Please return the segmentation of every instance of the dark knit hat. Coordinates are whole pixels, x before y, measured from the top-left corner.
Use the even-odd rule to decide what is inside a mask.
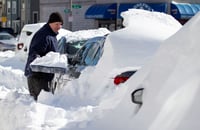
[[[48,23],[59,22],[61,22],[63,25],[63,20],[61,15],[59,14],[61,13],[55,12],[51,13],[51,15],[49,17]]]

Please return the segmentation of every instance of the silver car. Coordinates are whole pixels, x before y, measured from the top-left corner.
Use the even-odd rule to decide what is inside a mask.
[[[7,51],[8,50],[15,51],[15,50],[17,43],[17,42],[16,38],[12,35],[6,32],[1,32],[0,35],[0,51]]]

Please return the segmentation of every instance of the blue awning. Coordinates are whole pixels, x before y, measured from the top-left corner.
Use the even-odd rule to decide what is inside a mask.
[[[88,9],[85,14],[85,18],[90,19],[116,19],[116,14],[117,4],[115,3],[111,4],[97,4],[93,5],[90,7]]]
[[[200,4],[196,4],[182,3],[172,3],[171,6],[171,15],[175,17],[177,19],[189,19],[193,16],[199,11],[200,11]]]
[[[142,9],[152,11],[162,12],[167,13],[167,4],[165,3],[122,3],[121,5],[120,3],[118,16],[120,19],[121,15],[120,17],[121,12],[126,11],[129,9],[133,8],[138,9]]]

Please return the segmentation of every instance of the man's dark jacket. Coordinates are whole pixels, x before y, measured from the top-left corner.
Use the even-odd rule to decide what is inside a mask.
[[[57,41],[56,37],[57,33],[53,32],[53,31],[48,24],[45,24],[40,30],[36,32],[36,33],[33,37],[30,46],[28,56],[27,62],[25,68],[25,76],[30,76],[34,73],[35,74],[35,72],[32,72],[30,67],[30,63],[39,56],[40,57],[44,56],[49,52],[51,51],[56,52],[57,50]],[[54,75],[54,74],[45,73],[39,72],[36,73],[39,77],[45,79],[45,80],[50,81],[53,79]]]

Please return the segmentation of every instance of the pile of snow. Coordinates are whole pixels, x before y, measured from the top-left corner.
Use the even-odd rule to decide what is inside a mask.
[[[157,12],[153,12],[153,13],[148,11],[135,9],[130,9],[132,10],[126,11],[121,14],[124,19],[124,21],[126,28],[119,30],[118,30],[114,32],[109,35],[107,41],[111,43],[116,57],[113,58],[115,63],[117,66],[115,67],[136,66],[142,66],[151,60],[151,58],[159,47],[162,42],[169,37],[178,31],[182,26],[180,23],[171,16],[163,13]],[[128,60],[124,57],[132,57],[130,58],[134,60]],[[128,45],[128,48],[123,47]],[[130,33],[125,33],[128,32]]]
[[[30,64],[33,65],[45,66],[52,67],[56,67],[67,68],[68,63],[67,56],[65,54],[61,54],[57,52],[48,52],[50,53],[46,53],[48,54],[42,57],[38,57]]]
[[[15,56],[15,52],[11,51],[6,51],[6,53],[4,52],[0,52],[0,61],[5,58],[9,58]]]
[[[200,51],[200,47],[199,43],[200,39],[199,35],[200,31],[199,25],[200,23],[200,12],[188,22],[184,26],[184,27],[173,36],[166,40],[164,44],[163,44],[154,58],[152,63],[149,67],[147,75],[142,79],[141,84],[146,90],[144,97],[144,104],[141,110],[135,119],[132,124],[132,128],[143,130],[150,129],[158,129],[162,128],[162,130],[187,130],[189,129],[196,130],[200,129],[200,125],[198,122],[200,112],[199,111],[200,106],[199,99],[200,98],[199,94],[200,86],[199,88],[200,78],[199,72],[200,70],[200,63],[199,59]],[[136,125],[144,122],[147,124],[143,126]],[[151,111],[151,114],[148,112]]]
[[[164,13],[158,12],[154,12],[154,13],[144,10],[133,9],[129,9],[129,11],[122,12],[121,15],[124,19],[123,24],[124,26],[129,27],[133,29],[133,31],[137,32],[138,35],[145,34],[146,37],[153,38],[156,36],[160,36],[158,38],[166,39],[166,36],[170,36],[174,34],[171,32],[176,32],[178,29],[182,27],[182,25],[170,15],[165,16],[167,15]],[[136,21],[133,21],[133,19],[136,19]],[[146,33],[143,32],[145,31]],[[138,22],[139,21],[141,22]]]
[[[200,13],[198,13],[175,34],[163,42],[158,51],[150,64],[145,65],[139,72],[126,83],[127,90],[123,97],[121,101],[115,109],[104,114],[104,117],[90,124],[91,125],[84,130],[94,130],[92,129],[99,130],[104,129],[108,130],[112,129],[141,130],[156,130],[160,129],[165,130],[186,130],[190,129],[195,130],[200,130],[200,125],[198,121],[200,112],[199,113],[200,105],[199,99],[200,97],[199,93],[200,91],[200,62],[199,58],[200,52],[200,45],[199,43],[200,39],[199,35],[200,31],[199,23],[200,25]],[[134,103],[131,102],[131,94],[136,88],[144,88],[143,99],[143,104],[137,113],[135,110],[138,108]],[[109,124],[116,124],[114,125],[107,125]]]

